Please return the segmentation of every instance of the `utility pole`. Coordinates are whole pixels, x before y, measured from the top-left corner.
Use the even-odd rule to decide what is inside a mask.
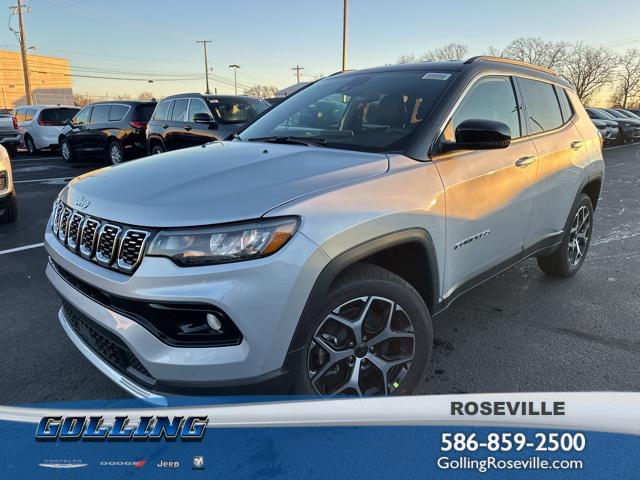
[[[230,65],[229,64],[229,68],[232,68],[234,72],[234,87],[235,95],[239,94],[238,93],[237,88],[237,71],[240,67],[240,65],[234,64]]]
[[[17,5],[10,7],[13,11],[17,13],[19,21],[19,31],[17,34],[20,46],[22,62],[25,91],[26,103],[31,106],[32,102],[32,95],[28,65],[27,54],[27,50],[23,17],[23,9],[22,0],[17,0]],[[13,29],[14,33],[16,33]]]
[[[347,60],[348,38],[348,0],[343,0],[343,33],[342,56],[342,71],[345,71],[347,68]]]
[[[297,67],[292,67],[291,69],[296,71],[297,84],[298,83],[300,83],[300,71],[304,69],[305,68],[298,65],[295,66]]]
[[[205,73],[206,85],[206,89],[205,93],[210,95],[209,80],[209,71],[208,67],[207,48],[207,44],[212,42],[209,40],[197,40],[196,43],[202,43],[204,48],[204,53]]]

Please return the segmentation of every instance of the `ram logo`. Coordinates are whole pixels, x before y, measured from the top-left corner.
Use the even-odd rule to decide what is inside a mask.
[[[485,237],[489,235],[491,231],[489,229],[484,231],[483,231],[457,243],[454,246],[454,250],[456,250],[460,248],[469,244],[474,241]]]

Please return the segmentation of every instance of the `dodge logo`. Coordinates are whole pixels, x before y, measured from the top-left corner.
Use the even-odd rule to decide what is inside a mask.
[[[88,201],[84,196],[79,199],[75,201],[75,206],[76,206],[81,209],[86,209],[90,204],[91,203],[89,199]]]

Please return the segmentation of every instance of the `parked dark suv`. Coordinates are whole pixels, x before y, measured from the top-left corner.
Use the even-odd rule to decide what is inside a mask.
[[[116,165],[127,159],[146,155],[146,132],[147,124],[157,102],[123,101],[93,103],[80,110],[61,132],[59,139],[60,150],[64,159],[70,162],[80,157],[91,156],[105,158],[111,163]]]
[[[224,140],[239,129],[244,124],[254,119],[270,106],[266,101],[251,97],[241,96],[205,95],[196,93],[188,93],[168,97],[159,102],[148,125],[147,136],[147,144],[149,153],[156,154],[167,151],[200,145],[215,140]]]

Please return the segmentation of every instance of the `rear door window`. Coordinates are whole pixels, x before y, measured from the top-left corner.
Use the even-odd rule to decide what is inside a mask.
[[[71,108],[52,108],[42,110],[39,117],[39,122],[44,125],[55,126],[61,126],[65,125],[66,121],[70,120],[79,110]]]
[[[109,121],[109,114],[111,105],[97,105],[93,107],[93,112],[91,115],[91,124],[106,123]]]
[[[187,113],[189,101],[188,99],[178,99],[174,101],[174,104],[171,119],[172,121],[181,122],[187,122]]]
[[[541,81],[519,78],[527,104],[527,113],[531,134],[552,130],[559,127],[563,124],[563,120],[558,99],[555,93],[553,85]]]
[[[169,115],[170,107],[172,102],[168,100],[166,100],[159,103],[154,110],[152,120],[169,120]]]
[[[129,110],[129,106],[125,105],[112,105],[110,109],[108,120],[111,121],[122,121]]]
[[[574,111],[566,92],[566,90],[557,86],[555,87],[561,109],[562,116],[565,123],[569,121],[573,116]]]

